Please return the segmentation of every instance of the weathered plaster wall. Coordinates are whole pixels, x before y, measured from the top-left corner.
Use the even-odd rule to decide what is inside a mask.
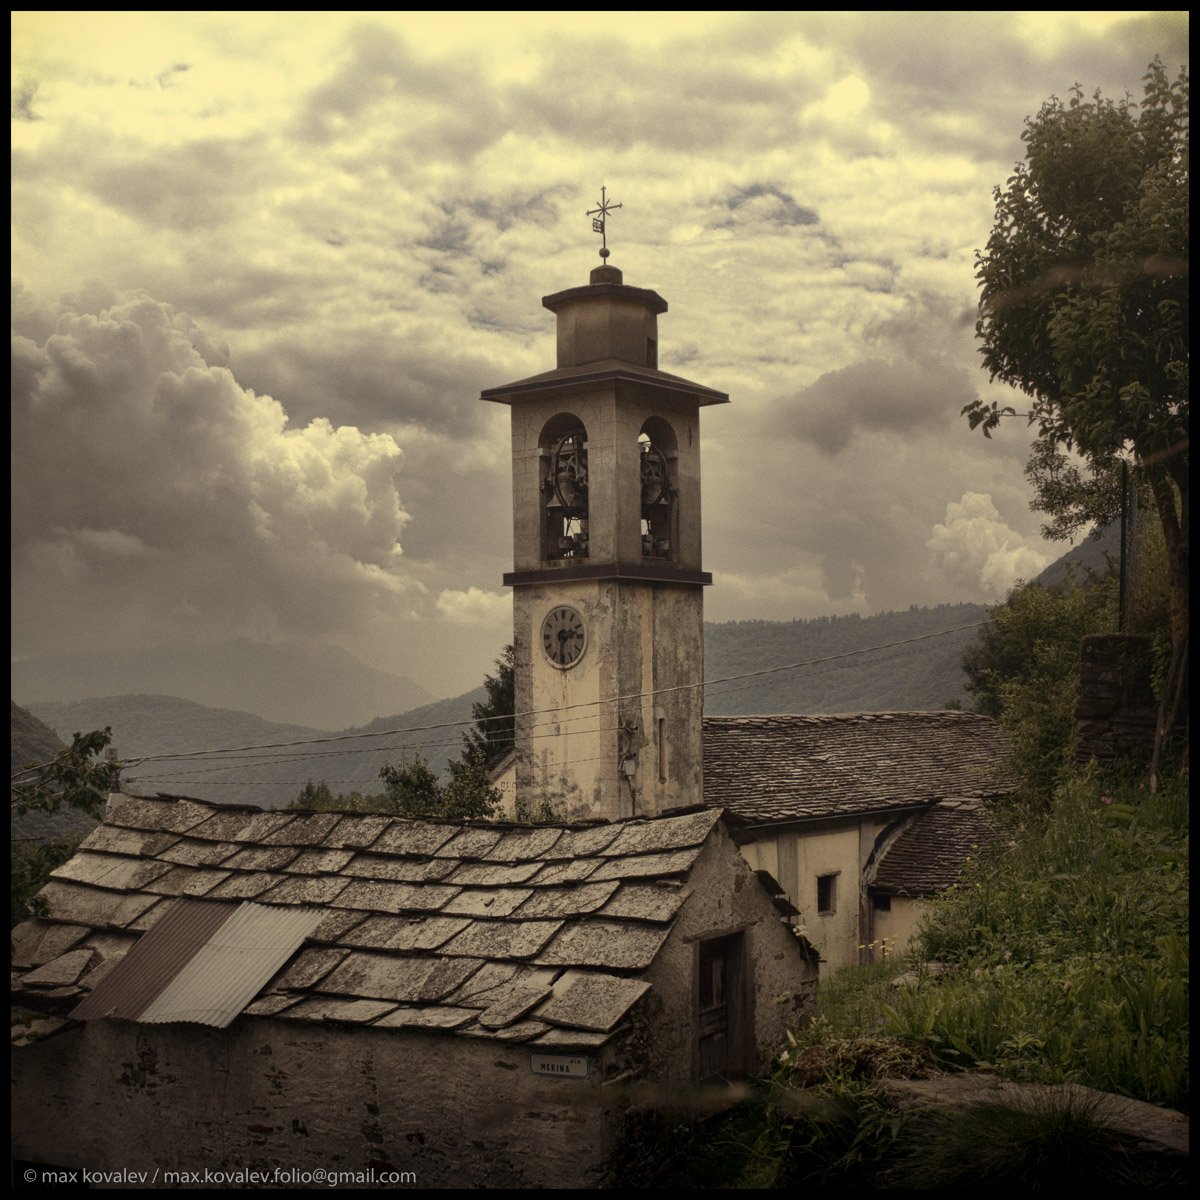
[[[641,1006],[647,1032],[644,1075],[666,1085],[680,1102],[695,1088],[698,1074],[697,1028],[698,1018],[697,970],[700,940],[743,930],[750,973],[746,990],[752,1014],[754,1070],[766,1068],[785,1040],[786,1031],[810,1020],[814,1008],[817,970],[804,961],[798,940],[755,878],[752,868],[720,825],[710,836],[704,852],[688,879],[690,896],[681,909],[672,933],[645,977],[654,987]]]
[[[534,713],[517,719],[517,789],[528,803],[548,799],[563,819],[590,817],[616,819],[697,804],[702,793],[701,689],[697,687],[650,696],[644,694],[702,680],[703,648],[702,600],[699,588],[628,582],[564,580],[561,584],[520,586],[514,593],[514,661],[518,713]],[[557,604],[570,605],[582,614],[588,626],[588,643],[582,658],[567,671],[556,668],[541,650],[540,629],[544,617]],[[632,756],[632,780],[621,772],[624,757]],[[596,703],[617,696],[633,696],[619,705]]]
[[[902,953],[909,949],[928,907],[927,902],[917,899],[893,896],[890,903],[890,911],[873,910],[870,941],[875,945],[871,956],[873,961],[878,961],[884,956]]]
[[[598,1185],[616,1134],[616,1118],[598,1081],[613,1072],[617,1048],[592,1058],[592,1079],[549,1078],[531,1073],[529,1046],[408,1031],[360,1029],[241,1017],[230,1029],[101,1021],[15,1051],[12,1064],[16,1104],[12,1132],[14,1157],[64,1166],[106,1170],[365,1169],[413,1171],[422,1187],[562,1187]]]
[[[879,852],[880,836],[886,831],[893,838],[903,826],[905,817],[886,820],[870,816],[839,822],[756,829],[755,840],[744,845],[741,851],[756,869],[765,869],[773,875],[800,912],[798,926],[820,952],[826,973],[862,961],[870,955],[859,949],[872,941],[872,920],[863,886],[864,872],[873,854]],[[836,875],[836,904],[833,912],[822,913],[818,905],[818,877]],[[896,948],[905,946],[897,935]]]

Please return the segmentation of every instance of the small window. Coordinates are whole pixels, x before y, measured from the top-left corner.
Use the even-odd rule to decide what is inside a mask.
[[[657,343],[656,339],[647,339],[646,345],[647,347],[647,365],[651,368],[657,369],[658,364],[657,351]]]
[[[817,876],[817,905],[819,914],[832,914],[836,912],[837,894],[837,873]]]
[[[872,894],[872,906],[875,911],[886,912],[890,912],[891,908],[891,896],[886,894]]]

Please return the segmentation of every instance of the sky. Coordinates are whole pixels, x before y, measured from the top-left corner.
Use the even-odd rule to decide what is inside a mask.
[[[994,603],[1065,549],[1042,540],[1023,471],[1030,435],[1019,419],[986,441],[958,414],[973,397],[1014,401],[978,364],[974,256],[990,233],[994,190],[1023,156],[1023,120],[1073,85],[1137,97],[1147,63],[1159,53],[1173,75],[1187,58],[1185,12],[131,13],[19,12],[12,14],[13,655],[254,640],[328,642],[445,697],[476,686],[511,633],[511,478],[508,409],[479,401],[480,390],[554,367],[554,324],[540,297],[582,283],[600,259],[588,216],[603,184],[616,203],[607,238],[627,284],[656,289],[671,306],[659,322],[660,367],[729,393],[732,403],[702,413],[707,620],[791,619],[963,601]]]

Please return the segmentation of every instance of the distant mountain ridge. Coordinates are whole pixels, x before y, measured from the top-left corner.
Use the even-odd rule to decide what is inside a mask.
[[[385,763],[399,763],[419,754],[438,769],[459,756],[472,705],[486,696],[482,687],[471,692],[335,733],[309,727],[270,722],[250,713],[209,707],[172,696],[129,695],[62,703],[34,703],[29,710],[58,732],[111,726],[117,751],[122,760],[148,755],[190,753],[201,750],[300,742],[305,744],[232,755],[208,755],[183,761],[147,762],[126,770],[122,784],[143,795],[162,792],[227,803],[249,803],[271,808],[292,803],[308,780],[326,780],[335,791],[374,793],[382,790],[378,772]],[[413,729],[407,733],[391,734],[393,729]]]
[[[261,643],[238,639],[208,646],[152,647],[131,651],[101,651],[35,655],[12,662],[11,694],[38,702],[72,702],[98,696],[153,694],[181,697],[206,706],[254,713],[269,721],[330,729],[364,723],[382,712],[400,712],[434,701],[433,695],[405,676],[378,670],[337,647],[315,642]]]
[[[335,791],[377,791],[379,767],[419,753],[438,769],[459,756],[473,704],[485,698],[482,687],[467,694],[370,721],[335,735],[309,726],[272,722],[248,712],[212,707],[170,696],[136,695],[29,705],[30,711],[61,734],[111,725],[120,758],[318,739],[344,738],[235,756],[206,756],[202,761],[146,763],[128,771],[127,786],[148,793],[160,791],[225,802],[255,803],[274,808],[292,801],[308,780],[326,780]],[[963,696],[960,656],[973,628],[864,655],[851,653],[884,643],[904,641],[983,621],[987,610],[978,605],[946,605],[904,612],[786,622],[750,621],[711,625],[706,629],[706,677],[712,679],[840,654],[844,659],[708,688],[705,711],[715,714],[942,709]]]
[[[983,605],[959,604],[884,613],[869,617],[854,615],[783,622],[747,621],[707,625],[705,633],[705,677],[710,681],[798,662],[811,665],[726,684],[712,683],[706,690],[704,711],[716,715],[940,710],[964,700],[961,654],[989,612]],[[854,653],[890,643],[906,643],[868,654]],[[942,632],[966,626],[955,633]]]

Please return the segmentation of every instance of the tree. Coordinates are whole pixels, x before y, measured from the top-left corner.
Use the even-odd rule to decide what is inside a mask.
[[[112,741],[111,727],[85,734],[75,733],[71,745],[46,763],[29,766],[14,779],[12,787],[12,801],[18,813],[34,811],[55,812],[64,803],[78,808],[98,819],[103,817],[107,796],[120,788],[120,768],[118,762],[96,758]]]
[[[444,787],[440,782],[437,775],[422,758],[418,757],[412,762],[399,767],[385,765],[379,773],[386,786],[385,811],[404,815],[457,820],[492,816],[500,800],[499,792],[488,781],[486,762],[480,752],[465,751],[462,759],[450,765],[450,779]]]
[[[964,651],[962,664],[975,711],[996,717],[1013,743],[1012,765],[1022,790],[1032,798],[1047,799],[1072,761],[1081,638],[1110,627],[1115,609],[1115,578],[1112,574],[1081,585],[1072,577],[1050,588],[1031,582],[1013,588],[1004,602],[991,611],[991,619]]]
[[[464,757],[479,751],[490,764],[513,748],[515,735],[514,645],[505,646],[500,657],[495,660],[496,675],[485,676],[483,685],[487,694],[487,700],[472,704],[472,715],[477,726],[464,735]]]
[[[1026,472],[1035,488],[1034,506],[1050,516],[1045,534],[1065,538],[1089,523],[1114,520],[1120,504],[1119,471],[1123,460],[1152,498],[1167,550],[1172,650],[1160,706],[1152,778],[1161,770],[1166,738],[1183,710],[1188,671],[1189,557],[1189,335],[1188,280],[1189,93],[1186,67],[1172,81],[1157,58],[1144,78],[1143,104],[1085,96],[1077,84],[1066,104],[1052,96],[1025,128],[1026,156],[1003,187],[995,188],[996,220],[985,250],[976,255],[981,294],[977,331],[990,375],[1016,387],[1032,398],[1027,420],[1036,432]],[[962,411],[987,436],[1013,408],[977,400]]]

